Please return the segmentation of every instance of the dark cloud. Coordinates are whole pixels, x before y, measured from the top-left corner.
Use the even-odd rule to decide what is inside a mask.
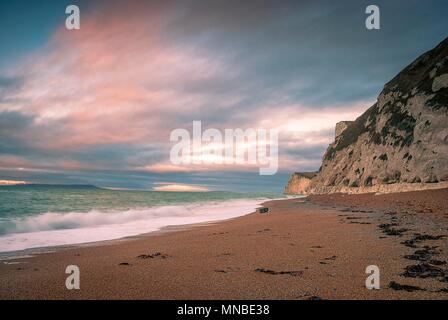
[[[62,133],[66,129],[64,121],[51,123],[37,124],[35,116],[29,115],[16,111],[5,111],[0,113],[0,156],[14,156],[22,158],[26,160],[31,164],[38,167],[45,167],[50,168],[53,164],[55,169],[64,169],[64,162],[69,161],[81,164],[87,164],[92,167],[99,167],[111,169],[119,169],[141,167],[165,159],[168,151],[150,146],[138,144],[99,144],[88,146],[67,145],[62,148],[45,148],[45,139]]]
[[[24,83],[25,78],[19,77],[8,77],[2,76],[0,73],[0,103],[4,103],[9,101],[7,100],[10,100],[5,98],[6,94],[10,94],[20,89]]]
[[[0,76],[0,90],[15,88],[19,86],[23,83],[23,79],[21,78],[4,77]]]
[[[320,158],[323,154],[326,149],[326,146],[322,145],[317,145],[315,146],[305,146],[301,147],[301,146],[294,148],[289,148],[285,150],[285,154],[289,156],[291,156],[298,160],[300,159],[309,160],[315,160]]]
[[[25,155],[30,148],[27,140],[22,138],[21,133],[22,132],[32,126],[33,118],[32,116],[29,116],[16,111],[4,111],[0,113],[0,155],[10,154],[15,155]]]
[[[184,2],[185,12],[173,28],[184,41],[197,41],[206,46],[218,57],[225,56],[241,74],[236,82],[253,93],[254,105],[268,98],[272,90],[288,97],[292,101],[322,106],[330,104],[341,105],[362,99],[372,99],[378,94],[385,82],[419,54],[435,45],[445,37],[448,23],[444,16],[445,1],[431,1],[423,3],[419,1],[377,1],[381,14],[382,30],[369,32],[365,27],[365,8],[371,3],[367,1],[277,1],[251,2],[245,6],[230,2],[213,2],[206,4],[196,0],[194,6]],[[227,94],[242,91],[224,85]],[[207,89],[207,85],[201,87]]]

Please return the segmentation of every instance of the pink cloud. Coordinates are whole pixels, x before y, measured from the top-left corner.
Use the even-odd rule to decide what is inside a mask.
[[[0,180],[0,186],[15,185],[20,185],[29,183],[27,181],[17,180]]]
[[[175,15],[157,14],[169,8],[160,5],[149,11],[146,4],[138,2],[130,9],[117,3],[83,17],[81,31],[69,31],[62,27],[56,31],[46,47],[30,56],[21,66],[9,71],[25,78],[23,87],[9,97],[12,102],[0,103],[0,110],[15,110],[35,117],[33,126],[20,132],[17,137],[42,150],[82,150],[100,145],[139,145],[167,152],[165,159],[159,160],[148,159],[148,165],[137,164],[134,169],[157,173],[204,171],[217,170],[258,170],[258,165],[200,165],[176,166],[169,163],[170,131],[181,126],[191,126],[192,114],[207,115],[236,113],[232,107],[245,99],[240,92],[221,97],[208,92],[184,89],[191,83],[231,83],[238,79],[239,70],[223,56],[218,56],[200,45],[167,39],[166,34],[171,22],[163,19],[169,16],[175,19]],[[298,165],[315,166],[316,162],[289,155],[286,151],[305,146],[325,145],[331,142],[332,137],[325,133],[332,129],[337,121],[355,119],[369,103],[316,111],[306,106],[282,104],[285,99],[279,94],[274,105],[263,105],[250,110],[250,115],[246,115],[233,124],[225,121],[217,124],[222,128],[258,128],[277,129],[280,133],[280,169],[293,171]],[[3,166],[69,170],[98,169],[96,165],[64,158],[44,163],[32,162],[25,159],[11,159],[3,161]],[[132,19],[125,19],[127,13],[130,17],[132,12]],[[144,6],[141,11],[137,6]]]
[[[153,187],[153,191],[159,191],[180,192],[205,192],[210,191],[210,189],[204,186],[193,185],[185,184],[175,184],[177,183],[170,184],[166,183],[168,184],[165,184]]]
[[[41,148],[75,148],[88,145],[142,142],[150,143],[169,139],[169,132],[160,129],[162,123],[166,124],[176,116],[188,113],[202,105],[206,99],[195,93],[179,92],[179,86],[190,81],[203,81],[216,76],[225,74],[226,67],[216,59],[194,47],[166,42],[160,32],[164,22],[159,18],[134,12],[132,21],[123,18],[122,11],[109,10],[84,17],[81,30],[73,32],[61,27],[55,34],[48,47],[32,57],[17,72],[24,74],[26,79],[24,87],[14,96],[22,101],[15,104],[0,105],[0,110],[16,110],[37,116],[36,124],[59,125],[63,123],[64,131],[53,137],[36,137],[32,134],[26,138],[34,141]],[[40,142],[35,138],[43,138]]]
[[[141,169],[148,172],[159,173],[172,173],[189,172],[193,171],[192,169],[186,166],[182,166],[163,163],[156,163],[158,164],[150,165],[146,166]]]

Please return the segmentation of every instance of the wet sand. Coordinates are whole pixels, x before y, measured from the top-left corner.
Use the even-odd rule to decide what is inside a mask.
[[[255,213],[231,220],[169,232],[151,234],[124,241],[115,241],[63,249],[29,258],[0,262],[0,299],[306,299],[448,299],[448,205],[448,189],[383,195],[330,195],[268,202],[264,204],[270,211],[266,214]],[[68,265],[76,265],[80,268],[81,290],[67,290],[65,286],[65,270]],[[365,286],[366,275],[365,270],[368,265],[377,265],[380,269],[381,290],[367,290]]]

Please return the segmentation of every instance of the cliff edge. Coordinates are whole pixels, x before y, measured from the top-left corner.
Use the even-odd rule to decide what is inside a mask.
[[[284,192],[286,194],[306,194],[309,187],[312,179],[317,175],[317,172],[295,172],[290,178],[290,179],[285,187]]]
[[[352,193],[375,192],[395,192],[448,187],[448,37],[432,50],[422,55],[385,85],[375,104],[354,121],[344,121],[336,125],[335,141],[329,145],[323,157],[322,165],[316,175],[308,181],[294,173],[284,191],[290,193],[310,194],[343,192]]]

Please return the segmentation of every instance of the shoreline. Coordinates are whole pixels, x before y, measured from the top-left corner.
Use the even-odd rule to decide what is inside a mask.
[[[233,220],[243,216],[256,213],[256,211],[254,212],[248,213],[241,216],[220,220],[215,220],[203,222],[179,225],[173,225],[165,226],[160,229],[139,234],[113,239],[71,244],[42,247],[37,247],[20,250],[0,252],[0,262],[15,259],[20,259],[31,258],[43,254],[58,252],[62,250],[79,249],[94,246],[103,246],[112,245],[127,241],[132,241],[147,237],[156,236],[162,234],[197,228]],[[282,201],[277,199],[273,201]]]
[[[224,217],[216,219],[213,215],[205,218],[212,220],[207,220],[195,222],[190,222],[166,225],[154,230],[145,231],[141,230],[130,234],[108,239],[103,239],[79,242],[45,245],[5,251],[0,251],[0,261],[7,259],[9,256],[38,254],[41,252],[60,250],[67,248],[78,247],[78,246],[82,247],[92,245],[101,245],[116,241],[123,241],[146,235],[156,234],[160,232],[166,232],[172,229],[180,229],[212,223],[229,220],[253,213],[255,211],[267,201],[276,200],[283,200],[288,198],[283,198],[270,199],[242,198],[238,198],[225,200],[220,202],[213,201],[201,203],[206,212],[213,212],[214,208],[213,207],[221,208],[222,205],[231,204],[244,200],[255,203],[249,206],[251,209],[241,207],[239,212],[237,215],[231,214],[230,218],[228,212]],[[146,209],[154,209],[166,207],[170,207],[170,205],[163,205],[161,206],[156,206]],[[83,230],[82,226],[81,228],[65,229],[69,231]],[[196,203],[188,203],[184,204],[176,204],[180,207],[183,205],[193,205]],[[27,233],[17,233],[16,236],[24,235],[26,237]],[[62,230],[54,229],[49,231],[64,231]],[[110,224],[105,226],[114,227]],[[96,226],[101,228],[101,225]]]
[[[447,189],[440,191],[425,191],[412,194],[364,195],[329,195],[266,201],[261,205],[269,208],[269,214],[254,213],[204,225],[137,236],[130,239],[71,248],[21,259],[19,264],[0,264],[0,299],[317,299],[448,299],[448,294],[442,290],[448,286],[441,277],[403,277],[403,273],[408,267],[426,262],[403,258],[424,246],[435,247],[431,260],[446,263],[448,250],[446,238],[416,242],[416,249],[401,244],[413,238],[415,233],[437,236],[447,236],[448,215],[445,211],[445,198],[448,194]],[[81,272],[81,290],[66,290],[65,285],[65,267],[72,264],[78,265]],[[381,272],[381,290],[367,290],[364,285],[366,277],[365,268],[369,265],[379,265]],[[433,211],[426,213],[411,212],[410,206],[419,211],[420,205]],[[405,285],[420,288],[409,292],[402,289]],[[378,226],[389,223],[397,224],[386,230]],[[400,235],[390,235],[391,229],[400,231]],[[394,290],[388,286],[393,282],[399,285]],[[446,271],[446,265],[433,266]]]
[[[240,216],[218,220],[213,220],[195,223],[191,223],[165,226],[157,230],[142,233],[118,238],[110,239],[88,242],[59,245],[40,247],[34,247],[21,250],[8,251],[0,252],[0,262],[15,259],[29,258],[41,254],[56,252],[56,251],[63,250],[80,248],[92,246],[112,245],[115,243],[125,241],[130,241],[138,239],[142,237],[147,237],[170,232],[174,232],[182,230],[186,230],[194,228],[228,221],[251,214],[256,213],[259,208],[264,206],[264,203],[272,201],[281,201],[291,199],[305,198],[305,195],[285,195],[285,198],[267,199],[260,199],[261,202],[255,207],[253,212],[247,213]]]

